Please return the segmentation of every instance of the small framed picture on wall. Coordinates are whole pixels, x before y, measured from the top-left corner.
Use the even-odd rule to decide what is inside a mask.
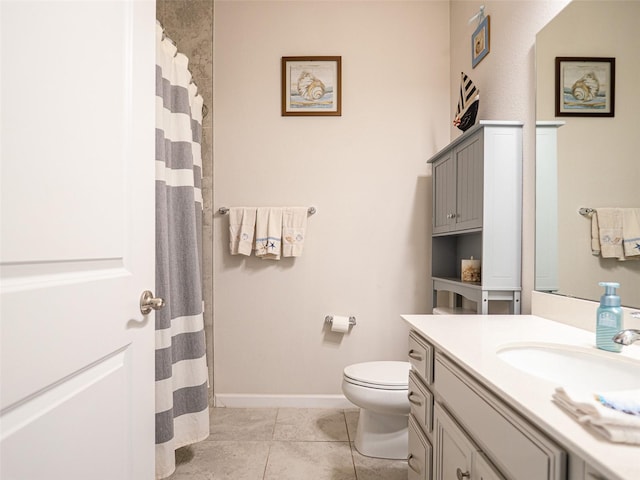
[[[486,56],[490,50],[490,16],[485,16],[481,21],[471,37],[472,59],[472,67],[475,68]]]
[[[615,116],[615,58],[607,57],[555,57],[555,116],[574,116],[611,117]]]
[[[308,56],[306,57],[282,57],[281,72],[281,95],[282,99],[281,112],[282,116],[341,116],[341,56]]]

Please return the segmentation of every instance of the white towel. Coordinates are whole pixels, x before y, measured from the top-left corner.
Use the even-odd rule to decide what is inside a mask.
[[[306,232],[307,218],[307,207],[289,207],[283,209],[282,232],[283,230],[283,257],[297,257],[301,256],[303,249]]]
[[[625,208],[623,211],[623,235],[624,255],[627,257],[635,257],[640,258],[640,208]]]
[[[617,258],[623,260],[625,258],[622,244],[623,232],[623,220],[622,209],[616,208],[597,208],[592,215],[592,222],[597,222],[601,256],[604,258]]]
[[[553,394],[553,401],[586,427],[599,434],[612,442],[640,444],[640,389],[615,392],[599,393],[594,393],[558,387]]]
[[[281,255],[282,218],[282,208],[266,208],[260,207],[257,209],[256,226],[256,235],[255,244],[256,256],[265,259],[279,260]]]
[[[256,207],[231,207],[229,210],[230,254],[235,255],[240,254],[249,256],[252,250],[256,219]]]
[[[591,247],[592,255],[599,256],[601,252],[600,239],[600,233],[599,229],[597,211],[593,211],[591,215]]]

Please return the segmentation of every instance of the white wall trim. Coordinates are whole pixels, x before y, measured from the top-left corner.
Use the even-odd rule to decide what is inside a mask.
[[[244,408],[263,408],[268,407],[275,408],[282,407],[305,408],[358,408],[341,395],[337,394],[333,395],[283,395],[275,394],[271,395],[259,394],[216,394],[214,397],[214,407]]]

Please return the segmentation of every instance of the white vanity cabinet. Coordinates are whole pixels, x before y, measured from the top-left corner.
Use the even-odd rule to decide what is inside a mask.
[[[437,304],[437,291],[446,291],[454,294],[454,300],[447,308],[459,309],[461,302],[457,295],[467,298],[477,303],[477,313],[487,314],[489,301],[504,300],[511,302],[511,313],[520,313],[521,263],[522,159],[522,122],[481,121],[428,160],[432,167],[433,191],[432,267],[434,308]],[[481,260],[481,282],[461,282],[461,259],[472,257]]]
[[[418,332],[411,330],[409,340],[409,360],[412,365],[409,380],[409,398],[411,406],[409,444],[409,480],[530,480],[566,480],[566,455],[563,450],[474,379],[459,366],[440,351]]]
[[[410,423],[409,450],[413,455],[409,465],[420,471],[420,476],[410,468],[410,480],[457,480],[459,475],[462,479],[484,480],[640,480],[640,445],[610,442],[575,419],[551,400],[559,384],[556,380],[529,373],[506,360],[502,354],[505,349],[548,345],[573,351],[593,352],[594,356],[627,361],[640,365],[640,346],[630,346],[615,354],[596,350],[594,333],[533,315],[401,315],[410,328],[408,350],[411,367],[409,378]],[[578,388],[572,379],[588,377],[595,368],[577,373],[559,358],[552,363],[563,376],[566,387]],[[598,380],[579,384],[598,387]]]

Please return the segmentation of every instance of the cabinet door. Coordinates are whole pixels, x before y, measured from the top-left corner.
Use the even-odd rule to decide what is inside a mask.
[[[456,205],[455,207],[456,198],[455,194],[456,176],[455,166],[453,161],[451,151],[447,155],[433,164],[432,174],[433,178],[433,234],[449,232],[455,222]]]
[[[482,228],[483,196],[483,138],[480,133],[470,138],[455,149],[454,155],[456,172],[456,198],[455,221],[455,231]]]
[[[504,478],[489,462],[484,456],[484,455],[478,452],[474,455],[473,478],[475,480],[504,480]]]
[[[472,461],[472,457],[475,449],[472,443],[455,422],[440,405],[436,403],[434,410],[434,480],[457,480],[470,479]]]
[[[599,473],[590,466],[586,464],[585,469],[584,479],[587,480],[606,480],[605,476]]]
[[[413,416],[409,416],[408,439],[409,448],[407,461],[408,463],[408,480],[431,480],[432,468],[432,447],[415,420]]]

